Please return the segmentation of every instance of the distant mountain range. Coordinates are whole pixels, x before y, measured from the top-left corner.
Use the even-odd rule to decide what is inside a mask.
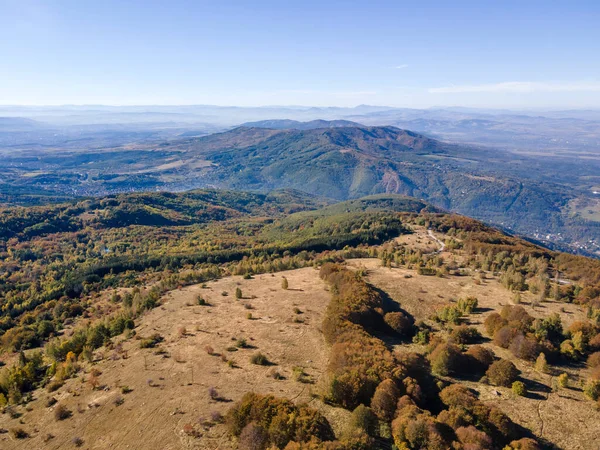
[[[340,201],[380,193],[397,193],[423,199],[441,208],[462,213],[540,240],[590,253],[600,250],[600,221],[587,220],[572,206],[582,204],[582,211],[594,211],[600,204],[584,187],[599,173],[592,160],[582,164],[550,156],[541,158],[496,151],[489,148],[446,143],[417,133],[390,126],[373,127],[343,120],[300,122],[292,120],[271,120],[252,123],[224,132],[204,136],[141,143],[76,152],[37,152],[35,157],[10,154],[0,162],[5,184],[0,184],[0,192],[9,201],[26,192],[30,199],[33,191],[77,195],[101,195],[116,192],[148,190],[164,190],[179,191],[204,187],[262,191],[290,188]]]
[[[248,122],[241,125],[243,127],[269,128],[270,129],[288,129],[307,130],[323,128],[355,127],[363,126],[356,122],[344,120],[315,120],[304,122],[287,119],[275,119],[273,120],[267,120],[252,122]]]

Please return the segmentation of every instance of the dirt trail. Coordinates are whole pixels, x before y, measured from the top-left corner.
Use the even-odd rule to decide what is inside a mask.
[[[440,247],[435,251],[430,254],[434,254],[433,255],[442,253],[445,250],[446,246],[444,242],[439,239],[433,234],[432,230],[428,229],[430,230],[427,230],[428,234],[428,236],[434,240]]]

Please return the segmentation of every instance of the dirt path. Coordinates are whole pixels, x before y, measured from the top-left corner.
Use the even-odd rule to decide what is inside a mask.
[[[446,246],[444,242],[439,239],[433,234],[432,230],[428,229],[430,230],[427,230],[428,234],[428,236],[434,240],[440,247],[435,251],[430,254],[434,254],[433,255],[442,253],[445,250]]]

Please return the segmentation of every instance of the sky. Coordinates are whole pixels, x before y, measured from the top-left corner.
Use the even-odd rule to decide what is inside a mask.
[[[250,106],[281,105],[348,106],[363,104],[421,108],[443,106],[510,108],[600,108],[600,1],[505,0],[501,1],[407,1],[397,0],[343,1],[283,0],[279,1],[175,0],[0,0],[0,105],[104,104],[109,105],[179,105],[202,104]]]

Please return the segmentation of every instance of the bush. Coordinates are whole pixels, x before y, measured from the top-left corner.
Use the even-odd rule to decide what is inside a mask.
[[[46,387],[47,391],[51,393],[52,392],[54,392],[64,385],[64,382],[59,380],[52,380]]]
[[[412,320],[402,312],[390,312],[384,315],[384,320],[389,327],[397,333],[402,336],[407,336],[412,334],[413,324]]]
[[[268,435],[264,429],[253,422],[246,425],[242,430],[239,436],[238,443],[238,447],[242,449],[253,450],[263,450],[266,448],[268,441]]]
[[[538,443],[534,440],[529,438],[523,438],[516,441],[512,441],[505,450],[542,450]]]
[[[512,383],[516,380],[520,373],[520,372],[513,363],[507,360],[501,359],[491,365],[486,372],[486,376],[491,383],[499,386],[510,387]]]
[[[481,335],[477,329],[473,327],[469,327],[465,325],[460,325],[454,329],[450,335],[452,342],[459,344],[471,344],[480,340],[481,339]]]
[[[532,361],[539,357],[540,351],[540,346],[533,336],[523,336],[521,333],[515,336],[510,345],[509,348],[512,354],[518,358],[530,361]]]
[[[488,368],[494,361],[494,353],[489,349],[480,345],[473,345],[468,349],[466,353],[466,357],[470,359],[473,363],[473,367],[477,373],[484,373]]]
[[[462,314],[460,310],[456,306],[448,305],[450,306],[445,306],[438,310],[435,315],[434,318],[436,321],[444,324],[449,324],[458,325],[460,321]]]
[[[424,345],[428,344],[430,340],[431,332],[427,329],[420,329],[413,337],[412,342],[415,344],[419,344]]]
[[[22,428],[13,428],[10,430],[10,434],[16,439],[25,439],[29,437],[29,433],[27,432]]]
[[[379,424],[376,416],[372,409],[362,404],[354,409],[351,416],[349,425],[350,433],[354,433],[355,430],[361,430],[369,436],[375,436],[377,433]]]
[[[431,363],[431,368],[432,372],[438,375],[445,376],[454,373],[459,372],[460,368],[461,356],[461,351],[456,345],[443,343],[437,346],[429,356],[429,359]]]
[[[400,449],[442,449],[451,448],[451,443],[443,425],[435,420],[428,411],[424,411],[413,405],[408,405],[398,411],[397,417],[392,423],[392,434],[396,447]]]
[[[140,343],[140,348],[153,348],[165,339],[158,333],[155,333],[150,337],[146,339],[142,339]]]
[[[520,332],[516,329],[508,326],[504,326],[494,332],[493,340],[494,344],[503,348],[509,348],[509,347],[513,340]]]
[[[60,421],[67,419],[72,416],[72,412],[69,410],[63,405],[57,405],[54,410],[54,414],[55,420]]]
[[[512,387],[511,388],[513,393],[518,396],[522,396],[526,395],[526,389],[524,383],[523,383],[519,381],[516,381],[512,383]]]
[[[465,447],[463,448],[483,449],[487,449],[492,448],[492,439],[485,432],[477,430],[474,426],[471,425],[467,427],[461,427],[456,430],[456,434],[460,441]]]
[[[588,345],[591,351],[600,351],[600,333],[597,334],[589,340]]]
[[[280,399],[270,395],[261,395],[253,393],[248,393],[231,408],[226,417],[228,428],[232,435],[242,438],[242,432],[244,432],[244,438],[252,442],[263,442],[263,448],[272,445],[278,448],[284,448],[290,441],[307,442],[313,438],[318,441],[328,441],[334,439],[333,431],[325,418],[317,411],[305,406],[296,406],[290,400]],[[249,424],[254,424],[251,429],[244,431]],[[241,445],[240,448],[249,448]],[[262,436],[263,431],[266,437]]]
[[[598,367],[600,366],[600,352],[595,352],[588,356],[587,363],[588,366],[593,368]]]
[[[494,336],[497,330],[503,327],[507,324],[507,320],[503,319],[501,315],[495,312],[490,313],[487,318],[485,319],[484,324],[486,332],[489,336]]]
[[[572,341],[569,339],[567,339],[560,344],[560,354],[569,359],[573,359],[573,360],[577,359],[578,355],[576,351]]]
[[[568,386],[569,381],[567,373],[563,373],[558,376],[558,385],[563,388],[567,388]]]
[[[516,436],[516,428],[514,424],[508,417],[495,407],[489,407],[482,403],[470,390],[463,386],[458,384],[453,384],[443,389],[440,393],[440,398],[444,404],[448,406],[448,410],[442,411],[438,417],[438,420],[456,429],[460,427],[466,427],[470,425],[477,424],[488,432],[493,442],[501,448],[503,443],[507,443]]]
[[[590,378],[586,382],[583,388],[584,395],[592,400],[597,401],[600,397],[600,380]]]
[[[243,296],[242,291],[239,287],[237,289],[236,287],[235,295],[236,299],[242,299]]]
[[[540,353],[537,359],[536,360],[535,367],[536,371],[540,372],[541,373],[548,373],[549,369],[547,364],[546,357],[544,353]]]
[[[259,352],[251,356],[250,361],[252,364],[261,365],[268,365],[269,361],[267,357],[263,354]]]
[[[464,386],[459,384],[452,384],[440,391],[440,398],[444,404],[451,408],[454,407],[460,407],[469,410],[474,408],[478,401],[474,394],[470,390]]]
[[[459,299],[457,305],[458,309],[464,314],[466,315],[470,314],[476,310],[478,305],[478,301],[477,298],[473,297],[468,297],[463,299]]]
[[[390,379],[386,379],[379,384],[371,401],[371,409],[380,420],[385,421],[390,421],[393,417],[398,399],[400,395],[400,392],[395,382]]]

